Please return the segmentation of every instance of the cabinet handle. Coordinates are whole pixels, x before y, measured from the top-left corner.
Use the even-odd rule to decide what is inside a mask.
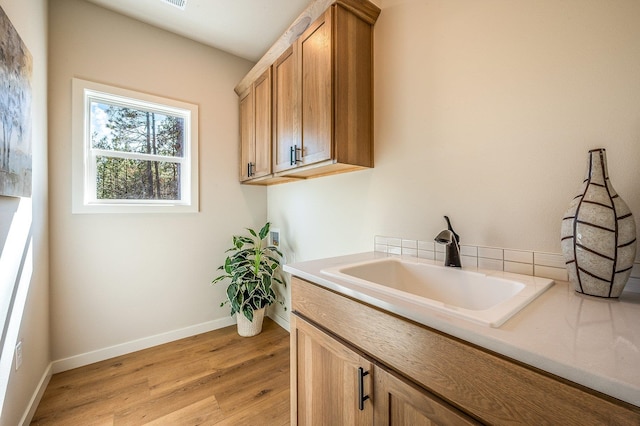
[[[368,395],[364,395],[364,377],[369,375],[369,371],[364,371],[363,367],[358,367],[359,390],[358,396],[359,410],[362,411],[364,410],[364,402],[371,397]]]
[[[300,158],[302,154],[302,148],[298,148],[297,145],[294,145],[295,152],[294,159],[296,164],[298,163],[302,163],[302,160],[298,158]],[[297,154],[300,153],[300,156]]]
[[[290,149],[290,165],[293,166],[297,164],[303,162],[299,159],[298,152],[302,152],[302,149],[297,147],[297,145],[293,145]]]
[[[250,177],[254,174],[253,167],[253,163],[251,162],[249,162],[247,167],[247,171],[248,177]]]

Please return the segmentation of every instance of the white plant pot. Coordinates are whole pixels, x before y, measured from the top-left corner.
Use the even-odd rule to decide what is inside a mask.
[[[254,311],[253,315],[253,321],[248,320],[243,313],[239,312],[236,314],[238,334],[243,337],[249,337],[257,335],[261,332],[264,318],[265,308]]]

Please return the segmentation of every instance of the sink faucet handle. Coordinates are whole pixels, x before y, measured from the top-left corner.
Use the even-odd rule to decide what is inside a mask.
[[[449,217],[445,215],[444,218],[446,220],[448,228],[448,230],[452,232],[455,238],[457,244],[461,243],[460,242],[460,238],[458,234],[454,231],[450,221]]]

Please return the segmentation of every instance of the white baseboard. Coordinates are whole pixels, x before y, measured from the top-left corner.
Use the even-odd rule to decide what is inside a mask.
[[[290,324],[288,320],[280,316],[275,313],[270,313],[268,316],[275,322],[284,329],[290,332]]]
[[[30,424],[50,380],[52,375],[52,363],[50,363],[44,373],[35,391],[19,424],[23,426]]]
[[[219,319],[156,335],[143,338],[128,342],[58,360],[52,362],[52,372],[54,374],[126,354],[184,338],[218,329],[235,324],[235,318],[229,317]]]

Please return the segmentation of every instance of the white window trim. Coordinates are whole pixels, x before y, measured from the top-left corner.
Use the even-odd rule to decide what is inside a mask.
[[[72,214],[93,213],[190,213],[199,211],[198,186],[198,106],[192,104],[84,80],[73,78],[72,83]],[[180,158],[144,155],[145,159],[167,160],[173,162],[177,162],[190,167],[190,173],[184,173],[181,178],[181,190],[182,200],[97,200],[95,196],[96,192],[96,162],[92,160],[100,151],[90,148],[90,98],[108,101],[112,104],[117,104],[119,99],[126,98],[124,105],[133,106],[139,101],[140,109],[147,110],[152,106],[154,111],[164,112],[174,115],[179,115],[185,118],[185,137],[184,156]],[[136,158],[136,153],[118,153],[109,150],[108,155],[112,157]]]

